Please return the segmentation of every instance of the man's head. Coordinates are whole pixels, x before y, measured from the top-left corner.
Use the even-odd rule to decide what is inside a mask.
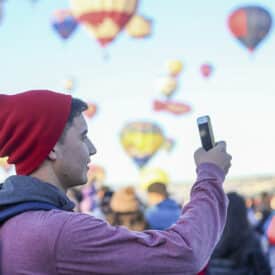
[[[147,189],[148,197],[148,201],[149,205],[154,205],[159,203],[168,198],[168,193],[167,189],[166,184],[160,182],[156,182],[149,185],[149,187]]]
[[[0,95],[0,106],[1,110],[0,119],[0,124],[4,126],[0,129],[0,157],[4,156],[8,156],[8,163],[15,164],[17,174],[22,175],[31,175],[35,173],[42,167],[49,169],[49,168],[61,185],[65,187],[85,183],[86,179],[83,172],[78,170],[87,170],[87,163],[89,160],[89,156],[95,153],[95,149],[87,137],[87,125],[81,113],[88,107],[83,101],[72,99],[71,96],[44,90],[38,90],[36,91],[30,91],[14,95]],[[82,168],[75,169],[74,165],[78,167],[82,165]],[[70,169],[66,173],[64,169]],[[66,178],[67,183],[63,182]]]

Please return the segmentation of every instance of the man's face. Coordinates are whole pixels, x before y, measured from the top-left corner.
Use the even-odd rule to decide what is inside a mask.
[[[87,180],[88,163],[90,162],[90,156],[96,153],[96,149],[95,148],[87,136],[87,125],[83,116],[81,115],[74,118],[73,122],[70,128],[68,128],[65,134],[63,141],[56,144],[55,149],[56,156],[56,160],[54,164],[54,170],[57,177],[60,183],[63,187],[65,189],[75,186],[85,184]]]

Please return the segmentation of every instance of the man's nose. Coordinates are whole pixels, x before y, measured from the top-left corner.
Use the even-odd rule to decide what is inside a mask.
[[[97,151],[95,147],[91,141],[89,139],[89,155],[93,155],[96,154]]]

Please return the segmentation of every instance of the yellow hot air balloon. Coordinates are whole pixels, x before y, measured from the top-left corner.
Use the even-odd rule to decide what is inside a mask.
[[[138,122],[133,122],[126,125],[121,131],[120,140],[123,147],[126,152],[133,160],[138,167],[141,168],[146,165],[153,155],[160,149],[163,144],[165,140],[161,129],[158,125],[154,123],[141,121],[136,121]]]
[[[128,23],[126,27],[126,31],[128,34],[130,36],[134,38],[143,38],[147,37],[151,35],[152,27],[152,20],[151,20],[139,15],[134,15],[136,16],[133,16],[129,23]]]
[[[159,168],[145,168],[141,170],[140,175],[140,181],[139,181],[142,188],[146,190],[150,185],[156,182],[160,182],[166,184],[167,186],[170,182],[169,176],[168,175],[163,169]]]
[[[171,60],[169,61],[168,61],[166,65],[169,75],[174,76],[174,77],[178,76],[181,72],[183,68],[183,63],[179,60]]]
[[[74,16],[77,20],[86,27],[89,32],[91,32],[103,48],[105,46],[114,40],[118,34],[125,26],[134,14],[137,8],[138,0],[71,0],[71,9]]]

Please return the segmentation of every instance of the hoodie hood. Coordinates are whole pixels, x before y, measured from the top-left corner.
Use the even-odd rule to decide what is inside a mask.
[[[34,202],[51,204],[56,208],[67,211],[72,211],[75,206],[73,202],[69,200],[65,193],[53,185],[46,182],[43,182],[38,179],[34,178],[30,176],[12,176],[7,178],[5,182],[0,185],[0,211],[19,204],[30,202]]]

